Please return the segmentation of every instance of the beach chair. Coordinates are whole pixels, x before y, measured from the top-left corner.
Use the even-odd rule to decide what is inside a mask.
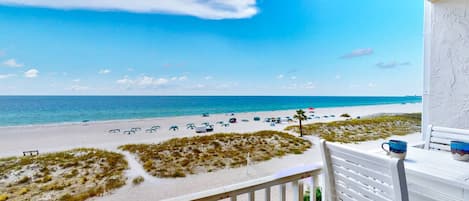
[[[131,131],[135,132],[134,133],[138,131],[141,131],[141,128],[137,127],[133,127],[135,128],[131,128],[130,132]]]
[[[193,123],[188,123],[190,124],[186,124],[186,128],[189,129],[194,130],[192,129],[196,128],[195,124]]]
[[[451,151],[450,146],[451,141],[460,141],[469,142],[469,130],[452,128],[442,127],[438,127],[431,125],[427,127],[425,139],[424,149],[430,150]]]
[[[349,148],[338,144],[327,142],[322,140],[320,144],[324,166],[326,189],[325,187],[327,200],[332,201],[346,200],[367,201],[409,201],[403,161],[386,157],[387,156],[374,155]]]
[[[23,151],[23,156],[35,156],[39,155],[39,151],[37,150],[30,150],[28,151]]]
[[[120,129],[112,129],[107,132],[111,133],[119,133],[120,131]]]
[[[130,135],[131,134],[135,134],[135,131],[133,130],[128,130],[130,131],[125,131],[122,133]]]

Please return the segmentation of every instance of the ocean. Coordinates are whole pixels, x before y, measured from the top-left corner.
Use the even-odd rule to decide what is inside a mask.
[[[200,115],[204,113],[229,113],[301,109],[312,107],[316,108],[371,105],[412,103],[421,103],[421,96],[389,97],[343,97],[309,96],[300,97],[292,96],[0,96],[0,126],[11,126],[74,122],[134,119],[191,115]]]

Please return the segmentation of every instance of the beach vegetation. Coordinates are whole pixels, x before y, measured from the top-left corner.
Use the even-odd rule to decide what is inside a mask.
[[[151,175],[162,178],[168,178],[185,177],[191,174],[205,173],[227,168],[235,168],[245,166],[248,161],[248,153],[250,162],[257,162],[269,160],[275,157],[281,157],[290,154],[301,154],[312,146],[309,141],[301,139],[287,133],[275,131],[258,131],[260,132],[242,134],[234,133],[223,133],[210,135],[180,138],[176,138],[156,144],[131,144],[120,146],[119,149],[133,153],[142,164],[143,168]]]
[[[140,176],[135,177],[132,181],[132,182],[134,185],[138,185],[142,183],[143,181],[144,183],[144,177]]]
[[[364,118],[330,122],[326,123],[316,123],[304,125],[303,124],[302,131],[306,135],[315,135],[328,141],[346,143],[353,143],[387,138],[393,135],[405,135],[417,132],[420,132],[421,126],[421,113],[409,113],[407,114],[384,114],[372,116]],[[300,129],[299,126],[289,126],[284,130],[300,133]]]
[[[296,110],[296,112],[293,117],[293,118],[298,120],[299,122],[299,129],[300,137],[303,137],[302,120],[303,121],[307,119],[307,117],[305,114],[305,111],[303,110]]]
[[[36,156],[13,157],[0,159],[0,190],[3,194],[0,195],[0,200],[52,200],[79,201],[100,195],[106,192],[124,185],[126,178],[123,173],[127,168],[127,163],[123,155],[116,153],[95,149],[81,148],[67,151],[43,154]]]
[[[5,201],[9,198],[7,194],[5,193],[1,194],[0,195],[0,201]]]

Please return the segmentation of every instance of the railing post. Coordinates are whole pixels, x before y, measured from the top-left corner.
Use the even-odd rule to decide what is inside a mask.
[[[311,177],[310,194],[310,201],[319,201],[317,200],[316,199],[316,190],[319,185],[318,177],[319,176],[315,175]]]
[[[230,200],[231,201],[237,201],[237,196],[235,195],[231,197]]]
[[[297,179],[296,181],[292,181],[292,187],[293,199],[291,200],[296,201],[300,201],[299,185],[299,181]]]
[[[252,191],[248,193],[248,201],[255,201],[255,193],[256,192]]]
[[[286,185],[284,184],[280,184],[279,187],[279,196],[281,201],[286,201]]]
[[[304,197],[303,199],[304,195],[304,185],[303,181],[299,181],[298,190],[298,201],[303,201]]]
[[[271,201],[271,189],[272,188],[269,187],[265,188],[265,199],[263,200],[267,201]]]

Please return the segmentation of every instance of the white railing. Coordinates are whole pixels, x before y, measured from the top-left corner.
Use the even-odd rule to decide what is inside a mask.
[[[230,198],[230,201],[236,201],[239,196],[246,194],[249,201],[255,201],[255,191],[264,191],[263,200],[270,201],[272,197],[272,188],[276,186],[278,189],[278,196],[281,201],[291,200],[292,201],[303,201],[304,189],[304,181],[308,181],[309,185],[310,199],[312,201],[316,201],[316,189],[319,185],[319,175],[321,175],[322,168],[322,164],[314,164],[316,165],[304,166],[295,168],[280,172],[274,175],[269,176],[244,182],[225,186],[218,188],[183,196],[164,200],[165,201],[214,201],[226,199]],[[286,184],[291,183],[292,188],[291,195],[293,197],[287,199],[287,191]]]

